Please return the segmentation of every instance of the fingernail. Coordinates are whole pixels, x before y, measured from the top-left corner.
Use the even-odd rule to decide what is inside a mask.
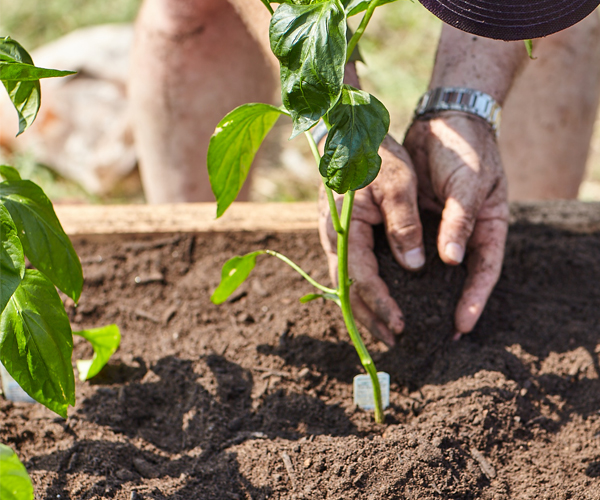
[[[461,263],[464,257],[464,250],[462,246],[453,242],[449,242],[445,247],[445,253],[448,258],[454,262]]]
[[[462,335],[462,333],[460,332],[456,332],[453,337],[452,340],[455,341],[459,341],[461,339]]]
[[[407,267],[414,269],[419,269],[424,265],[425,261],[425,256],[423,250],[420,248],[415,248],[415,249],[408,251],[404,254],[404,261]]]

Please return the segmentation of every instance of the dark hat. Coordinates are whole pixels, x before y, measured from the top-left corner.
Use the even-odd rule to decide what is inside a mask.
[[[506,40],[522,40],[542,37],[565,29],[585,18],[600,4],[600,0],[419,0],[425,7],[444,22],[461,30],[483,37]]]

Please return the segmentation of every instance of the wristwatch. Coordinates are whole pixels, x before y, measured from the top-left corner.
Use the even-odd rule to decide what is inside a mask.
[[[489,95],[483,92],[472,89],[457,87],[440,87],[428,91],[421,98],[415,110],[414,119],[429,118],[432,114],[442,111],[460,111],[472,114],[480,117],[487,121],[497,135],[500,124],[501,106]]]

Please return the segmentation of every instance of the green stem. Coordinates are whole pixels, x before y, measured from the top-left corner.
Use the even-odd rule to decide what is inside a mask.
[[[332,190],[325,184],[324,185],[327,196],[330,210],[332,223],[335,230],[338,234],[342,234],[343,230],[340,221]],[[306,136],[317,165],[321,164],[320,163],[321,157],[318,150],[318,147],[310,131],[306,131],[304,136]]]
[[[296,271],[310,283],[311,285],[327,294],[338,295],[338,291],[324,286],[317,282],[295,263],[285,256],[284,255],[272,250],[265,250],[264,252],[269,255],[276,257],[286,263]]]
[[[343,233],[338,236],[337,250],[338,254],[338,294],[344,320],[350,337],[354,345],[363,366],[371,378],[374,392],[375,408],[375,421],[382,424],[384,420],[381,397],[381,391],[376,368],[374,363],[359,333],[353,314],[350,301],[350,282],[348,272],[348,253],[349,233],[354,197],[354,191],[348,191],[344,197],[341,218]]]
[[[373,0],[368,6],[364,15],[357,29],[350,40],[347,47],[347,58],[346,63],[348,63],[353,52],[358,42],[362,36],[372,16],[375,9],[379,5],[380,0]]]
[[[262,2],[269,11],[272,16],[274,14],[274,10],[273,9],[270,5],[270,4],[269,0],[262,0]]]

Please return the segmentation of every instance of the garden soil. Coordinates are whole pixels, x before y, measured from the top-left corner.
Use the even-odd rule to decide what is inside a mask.
[[[66,306],[75,330],[117,322],[122,332],[122,345],[109,364],[93,381],[77,384],[77,404],[66,421],[40,406],[0,401],[0,440],[16,449],[32,477],[37,499],[371,499],[600,499],[600,233],[577,234],[539,224],[512,224],[502,276],[474,333],[453,343],[452,316],[467,268],[444,266],[435,253],[436,216],[424,214],[428,261],[423,272],[407,274],[394,262],[381,229],[377,230],[376,246],[383,276],[406,315],[406,331],[391,351],[371,339],[367,343],[379,368],[391,375],[391,400],[384,425],[373,424],[373,414],[353,407],[352,381],[361,368],[336,306],[319,300],[302,305],[297,300],[312,288],[281,261],[261,256],[251,278],[229,302],[215,307],[208,298],[219,281],[221,263],[231,256],[264,247],[281,251],[302,265],[314,278],[328,283],[326,264],[316,233],[254,233],[95,237],[75,240],[87,281],[78,307],[67,299]],[[75,338],[74,358],[91,357],[91,350],[81,338]]]

